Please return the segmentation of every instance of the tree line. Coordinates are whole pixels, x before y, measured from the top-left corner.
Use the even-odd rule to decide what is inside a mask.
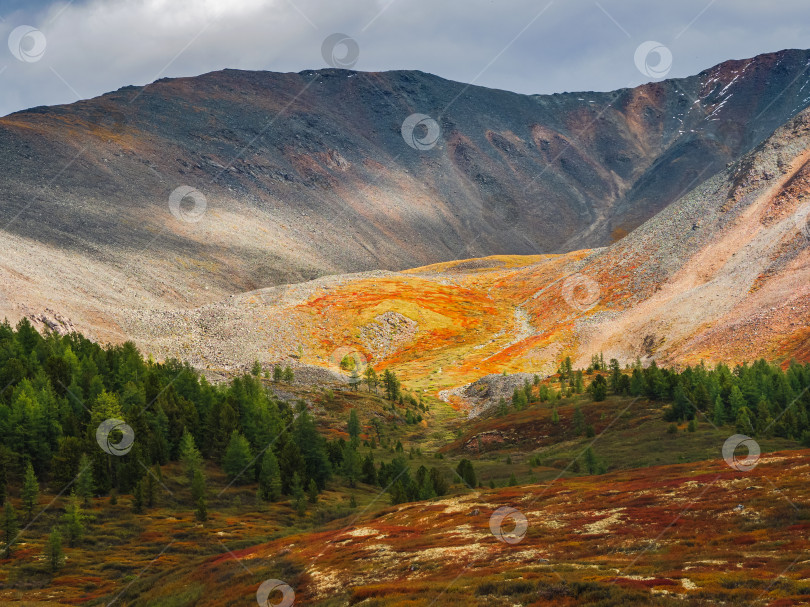
[[[93,496],[131,494],[136,512],[150,507],[162,465],[172,461],[183,461],[197,514],[202,521],[207,517],[204,462],[219,464],[233,484],[257,483],[259,497],[271,501],[287,495],[300,511],[306,501],[311,503],[333,477],[352,486],[358,481],[388,487],[394,501],[439,495],[447,491],[441,472],[421,468],[412,475],[404,457],[395,455],[390,463],[375,462],[371,452],[360,455],[360,424],[355,411],[346,426],[350,439],[325,440],[303,400],[292,404],[274,397],[258,377],[260,368],[222,385],[213,385],[188,365],[173,359],[160,363],[144,358],[132,343],[103,347],[77,334],[62,336],[52,333],[40,334],[25,318],[13,327],[7,322],[0,324],[0,504],[12,505],[5,499],[9,482],[19,487],[25,519],[31,516],[40,482],[58,491],[67,486],[81,503]],[[387,398],[427,410],[411,396],[402,394],[395,372],[386,369],[381,379]],[[292,382],[292,372],[275,367],[274,379]],[[125,455],[117,456],[114,449],[124,445],[127,432],[134,438]],[[97,436],[107,420],[117,420],[108,435]],[[413,423],[422,416],[407,410],[406,421]],[[370,389],[376,388],[376,374],[367,373]],[[4,517],[13,528],[17,514],[10,512]]]

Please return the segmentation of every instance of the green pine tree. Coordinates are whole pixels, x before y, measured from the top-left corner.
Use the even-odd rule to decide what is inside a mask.
[[[191,484],[192,503],[197,504],[201,498],[205,498],[207,490],[206,489],[206,482],[204,474],[201,469],[195,469]]]
[[[29,461],[26,468],[21,491],[21,496],[24,510],[26,514],[26,518],[29,522],[38,503],[39,495],[39,485],[32,465]]]
[[[89,457],[85,454],[82,454],[79,460],[78,471],[75,486],[76,493],[82,500],[85,507],[89,505],[89,501],[93,494],[94,482],[92,472],[92,464]]]
[[[72,547],[78,544],[83,537],[85,529],[84,526],[84,515],[81,509],[79,498],[76,494],[72,494],[66,507],[66,511],[62,518],[66,533],[68,545]]]
[[[477,481],[472,462],[467,459],[462,459],[459,463],[456,469],[456,473],[463,483],[470,488],[474,488],[477,487]]]
[[[180,441],[179,450],[179,456],[189,483],[193,479],[195,471],[202,468],[203,460],[202,456],[196,445],[192,434],[188,430],[184,428]]]
[[[309,503],[316,504],[318,500],[318,489],[317,485],[313,479],[310,479],[309,484],[307,490],[307,495]]]
[[[597,374],[594,378],[588,389],[595,402],[604,401],[606,397],[608,388],[606,379],[601,374]]]
[[[581,435],[584,433],[586,424],[585,418],[583,413],[579,406],[576,406],[574,412],[573,419],[574,429],[576,434]]]
[[[374,388],[375,394],[377,391],[378,379],[375,371],[371,365],[368,365],[364,372],[364,379],[367,386],[369,393]]]
[[[62,565],[64,561],[64,555],[61,540],[61,535],[58,528],[54,527],[48,537],[44,552],[45,559],[49,566],[51,572],[56,572]]]
[[[231,481],[238,484],[246,484],[253,480],[252,462],[253,458],[249,443],[245,437],[235,429],[231,435],[223,460],[223,468]]]
[[[143,480],[141,479],[136,483],[133,494],[132,507],[132,511],[136,514],[142,514],[144,510]]]
[[[13,549],[13,545],[17,542],[20,531],[17,514],[10,500],[6,500],[4,508],[2,525],[3,535],[3,558],[8,558],[12,555]]]
[[[751,415],[748,407],[742,406],[738,411],[736,418],[736,430],[738,433],[748,435],[755,434],[755,429],[751,421]]]
[[[724,424],[726,420],[725,406],[722,399],[720,395],[718,395],[715,401],[714,408],[712,416],[715,425],[720,426]]]
[[[741,409],[747,406],[747,402],[739,387],[735,385],[732,388],[729,398],[729,402],[732,419],[736,420]],[[752,430],[749,428],[748,433]]]
[[[356,446],[359,439],[361,428],[360,422],[355,408],[350,411],[349,419],[347,426],[347,431],[353,444]]]
[[[373,453],[369,452],[363,461],[361,469],[361,478],[362,482],[375,486],[377,485],[378,479],[377,470],[374,463]]]
[[[7,475],[6,462],[4,458],[0,458],[0,507],[5,503],[7,492]]]
[[[272,448],[268,448],[262,456],[259,479],[259,494],[261,498],[266,501],[275,501],[280,497],[282,487],[281,478],[281,474],[278,460],[273,452]]]
[[[306,509],[306,505],[305,492],[304,492],[302,480],[298,472],[295,472],[291,482],[290,487],[294,508],[299,516],[304,516]]]
[[[356,448],[350,443],[346,443],[343,450],[342,474],[346,479],[350,487],[354,488],[361,474],[361,460]]]
[[[588,473],[592,475],[597,473],[598,467],[598,462],[595,454],[592,448],[589,446],[585,453],[585,466]]]
[[[145,476],[144,495],[145,503],[148,508],[151,508],[155,506],[156,494],[156,484],[154,475],[148,471]]]
[[[203,496],[196,501],[195,518],[197,521],[202,523],[208,520],[207,508],[206,503],[206,498]]]

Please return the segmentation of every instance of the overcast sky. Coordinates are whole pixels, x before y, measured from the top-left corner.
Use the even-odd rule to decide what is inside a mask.
[[[688,76],[722,61],[783,49],[810,47],[810,6],[806,0],[678,0],[598,0],[369,0],[76,0],[72,3],[41,0],[0,0],[0,38],[10,44],[0,47],[0,116],[29,107],[69,102],[98,95],[131,84],[142,85],[162,77],[189,76],[225,68],[288,71],[328,67],[321,50],[326,37],[341,32],[356,42],[359,53],[352,67],[359,70],[417,69],[455,80],[527,93],[603,90],[632,86],[663,76]],[[646,41],[657,42],[664,47],[647,54],[651,44],[636,51]],[[342,59],[349,47],[339,44],[333,56]]]

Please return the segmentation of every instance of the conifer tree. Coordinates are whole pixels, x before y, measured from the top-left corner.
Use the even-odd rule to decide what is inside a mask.
[[[579,406],[577,406],[574,411],[573,420],[574,428],[576,435],[581,435],[585,430],[586,421],[583,413]]]
[[[742,408],[747,406],[747,402],[740,389],[737,385],[733,385],[729,398],[729,403],[732,419],[736,420],[739,413]]]
[[[618,394],[620,390],[620,381],[622,376],[621,367],[617,359],[611,358],[609,365],[610,372],[609,381],[609,386],[612,393]]]
[[[133,492],[132,511],[136,514],[142,514],[144,511],[143,481],[144,480],[139,479],[136,484]]]
[[[282,488],[280,468],[278,461],[272,449],[268,448],[262,456],[259,479],[259,493],[262,500],[269,501],[275,501],[280,497]]]
[[[359,439],[359,435],[361,430],[360,422],[355,408],[351,409],[347,426],[347,431],[350,437],[352,443],[356,446]]]
[[[377,391],[378,379],[374,368],[369,364],[364,371],[364,379],[367,386],[369,393],[373,389],[376,394]]]
[[[28,462],[25,472],[21,492],[21,496],[24,510],[26,514],[26,518],[29,522],[38,503],[39,493],[39,486],[32,464]]]
[[[84,534],[84,516],[81,509],[79,498],[76,494],[72,494],[66,507],[66,511],[62,518],[65,528],[68,545],[72,547],[80,542]]]
[[[351,370],[348,382],[350,387],[352,391],[357,391],[361,385],[362,381],[358,373],[356,368]]]
[[[156,491],[156,485],[154,475],[148,472],[145,476],[144,497],[146,506],[150,508],[154,507],[155,503]]]
[[[51,572],[56,572],[62,565],[64,561],[64,555],[61,540],[61,534],[56,526],[51,532],[48,537],[45,548],[45,559],[49,566]]]
[[[252,461],[253,457],[251,451],[249,443],[245,437],[235,429],[231,435],[223,460],[223,468],[230,480],[238,484],[244,484],[253,481]]]
[[[346,443],[343,452],[342,473],[347,480],[351,488],[355,487],[356,483],[360,476],[361,470],[361,464],[360,457],[356,449],[352,443]]]
[[[463,483],[470,488],[474,488],[477,487],[477,481],[472,462],[467,459],[462,459],[459,463],[456,469],[456,473]]]
[[[597,459],[595,454],[592,448],[588,447],[585,453],[585,466],[588,473],[592,475],[596,474],[598,465]]]
[[[712,417],[715,425],[720,426],[724,424],[726,420],[726,416],[725,407],[722,399],[720,395],[718,395],[715,401]]]
[[[299,516],[303,516],[306,510],[306,503],[302,480],[299,474],[296,472],[293,476],[290,487],[294,508]]]
[[[7,475],[6,462],[4,458],[0,458],[0,507],[5,503],[7,492]]]
[[[325,488],[326,482],[330,475],[330,466],[324,439],[318,430],[312,417],[304,406],[300,411],[293,428],[293,438],[300,450],[305,466],[305,474],[302,478],[302,482],[314,479],[320,490]]]
[[[191,484],[192,503],[197,504],[201,498],[205,498],[206,494],[206,484],[205,477],[201,469],[195,469]]]
[[[577,370],[574,375],[574,391],[578,394],[584,393],[584,380],[582,370]]]
[[[192,434],[185,428],[180,440],[179,451],[179,455],[189,482],[193,479],[194,474],[196,470],[201,469],[203,462],[202,456],[196,445]]]
[[[13,549],[13,545],[17,542],[20,531],[17,514],[10,500],[6,500],[4,508],[2,525],[3,535],[3,558],[8,558],[12,555]]]
[[[197,500],[196,504],[195,515],[195,519],[199,522],[204,522],[208,520],[207,507],[206,502],[206,498],[203,496]]]
[[[361,470],[361,478],[363,482],[372,485],[377,485],[378,480],[377,471],[374,462],[373,456],[371,452],[369,452],[364,459]]]
[[[318,500],[318,489],[317,485],[313,479],[310,479],[307,491],[307,495],[309,503],[316,504]]]
[[[604,401],[607,394],[607,382],[602,374],[597,374],[588,389],[595,402]]]
[[[92,472],[92,464],[90,459],[86,454],[82,454],[79,460],[78,471],[75,486],[77,495],[81,498],[84,505],[88,506],[93,493],[94,482]]]

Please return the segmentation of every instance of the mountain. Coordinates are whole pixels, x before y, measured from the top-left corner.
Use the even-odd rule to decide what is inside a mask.
[[[414,388],[474,406],[482,384],[463,385],[504,372],[554,374],[561,359],[570,354],[577,366],[586,367],[595,352],[627,364],[638,358],[674,364],[726,361],[810,359],[810,227],[810,108],[789,121],[747,155],[673,203],[623,239],[607,247],[554,255],[502,256],[450,262],[399,272],[380,271],[321,278],[313,282],[253,291],[193,310],[141,311],[118,314],[126,333],[160,358],[174,356],[206,369],[235,370],[258,358],[260,362],[327,367],[338,374],[341,358],[352,353],[378,368],[393,367]]]
[[[606,245],[628,233],[706,179],[743,156],[810,103],[809,51],[792,50],[724,63],[689,78],[668,80],[613,92],[522,95],[452,82],[421,72],[362,73],[329,69],[291,74],[226,70],[194,78],[166,79],[65,106],[36,108],[0,119],[1,233],[0,312],[13,317],[44,314],[57,327],[69,322],[102,340],[127,337],[117,318],[121,309],[177,309],[209,304],[231,294],[333,274],[381,269],[397,270],[444,261],[498,254],[556,253]],[[400,134],[404,120],[415,112],[434,117],[442,131],[433,149],[413,150]],[[169,196],[181,185],[204,194],[207,212],[196,222],[181,221],[170,213]]]

